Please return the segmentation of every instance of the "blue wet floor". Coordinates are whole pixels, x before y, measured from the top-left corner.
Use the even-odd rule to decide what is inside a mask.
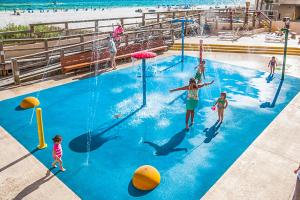
[[[292,77],[287,76],[281,85],[279,74],[269,77],[267,73],[208,60],[207,65],[207,81],[215,80],[215,84],[204,89],[200,93],[200,104],[196,114],[194,127],[188,132],[184,131],[185,123],[185,92],[180,92],[169,93],[169,89],[187,84],[189,78],[195,74],[194,67],[198,64],[198,59],[193,57],[185,57],[185,65],[177,64],[181,58],[175,56],[158,60],[152,65],[160,71],[153,77],[147,77],[147,107],[141,107],[142,99],[142,86],[137,66],[105,74],[45,90],[39,92],[10,99],[0,102],[0,124],[31,152],[36,148],[37,140],[36,120],[32,110],[17,110],[18,103],[26,96],[38,96],[42,107],[46,141],[49,145],[47,149],[33,152],[35,156],[48,168],[51,163],[52,137],[56,134],[62,135],[64,152],[63,159],[66,172],[56,174],[60,179],[78,195],[83,199],[98,200],[119,199],[176,200],[197,200],[207,192],[210,188],[291,100],[300,91],[300,80]],[[132,175],[136,168],[146,164],[152,165],[160,171],[161,177],[161,184],[154,190],[144,194],[133,189],[130,183]],[[217,114],[210,109],[213,103],[218,98],[220,91],[227,91],[229,106],[225,113],[225,121],[222,125],[216,124]],[[5,172],[5,166],[0,169]]]

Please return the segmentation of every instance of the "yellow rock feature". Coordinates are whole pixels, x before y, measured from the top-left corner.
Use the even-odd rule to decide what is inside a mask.
[[[20,105],[20,107],[24,109],[33,108],[37,106],[39,106],[40,103],[38,99],[34,97],[27,97],[23,99]]]
[[[157,169],[149,165],[145,165],[140,167],[134,172],[134,175],[132,179],[133,186],[140,190],[151,190],[155,188],[160,182],[160,174]]]

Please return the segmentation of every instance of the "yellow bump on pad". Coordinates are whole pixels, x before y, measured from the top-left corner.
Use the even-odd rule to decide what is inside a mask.
[[[146,165],[139,167],[134,173],[132,180],[134,187],[140,190],[151,190],[155,188],[160,182],[160,174],[157,169],[149,165]]]
[[[34,97],[28,97],[24,98],[20,104],[20,107],[24,109],[33,108],[40,105],[40,103],[38,99]]]

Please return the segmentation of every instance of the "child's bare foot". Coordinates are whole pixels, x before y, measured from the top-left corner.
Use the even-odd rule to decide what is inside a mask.
[[[187,124],[185,129],[188,130],[189,130],[189,128],[188,124]]]
[[[59,169],[63,172],[67,170],[65,168],[61,168]]]
[[[50,165],[54,168],[56,168],[57,167],[55,163],[53,163]]]

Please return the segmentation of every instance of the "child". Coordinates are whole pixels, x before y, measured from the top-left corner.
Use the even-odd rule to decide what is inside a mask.
[[[277,62],[274,56],[273,56],[269,62],[268,67],[270,67],[271,72],[270,73],[270,74],[274,74],[275,68],[277,66]]]
[[[224,110],[226,109],[228,105],[228,101],[226,99],[226,93],[222,92],[220,98],[218,98],[218,99],[214,105],[214,108],[217,104],[218,114],[218,122],[219,120],[221,124],[223,121],[224,114]]]
[[[197,72],[194,78],[197,80],[197,84],[201,83],[202,81],[202,75],[205,80],[205,72],[204,74],[205,70],[205,61],[203,60],[201,64],[200,62],[199,68],[198,66]]]
[[[109,51],[111,60],[111,67],[114,69],[116,69],[116,65],[115,58],[116,60],[117,49],[113,38],[111,34],[109,38],[108,47]]]
[[[121,36],[124,32],[124,31],[123,27],[119,24],[118,24],[113,33],[114,42],[115,41],[117,46],[119,46],[121,42]]]
[[[59,166],[61,171],[65,171],[65,170],[62,165],[62,161],[61,158],[63,153],[61,145],[62,139],[62,137],[58,135],[57,135],[52,139],[54,143],[52,154],[54,161],[52,164],[52,167],[56,167],[56,163],[59,163]]]
[[[190,129],[188,124],[190,116],[191,116],[191,126],[193,125],[194,121],[194,111],[197,106],[198,102],[198,89],[211,84],[215,81],[209,82],[211,83],[197,84],[195,79],[193,78],[192,77],[189,81],[189,85],[187,86],[182,87],[170,90],[170,92],[172,92],[182,90],[187,90],[188,94],[187,96],[186,109],[186,130]]]

